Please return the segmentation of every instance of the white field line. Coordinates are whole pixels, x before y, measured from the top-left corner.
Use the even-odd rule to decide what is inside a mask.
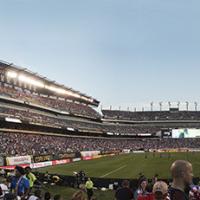
[[[120,170],[126,167],[128,165],[123,165],[125,166],[122,166],[108,173],[101,176],[100,178],[106,177],[107,176]]]

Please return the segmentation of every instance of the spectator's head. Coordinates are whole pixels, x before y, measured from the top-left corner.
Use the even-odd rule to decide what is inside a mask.
[[[129,188],[129,181],[128,180],[124,180],[122,183],[122,187],[125,188]]]
[[[25,168],[26,175],[27,173],[28,175],[31,171],[31,166],[30,168],[29,166]]]
[[[86,199],[85,196],[84,192],[80,190],[80,191],[77,192],[73,194],[72,199],[73,200],[85,200]]]
[[[139,188],[143,190],[144,191],[145,191],[148,184],[147,178],[143,177],[142,176],[139,180]]]
[[[156,200],[165,200],[167,198],[168,192],[168,186],[165,182],[161,181],[159,181],[155,183],[153,187],[153,192],[155,199]]]
[[[52,177],[52,179],[54,183],[58,183],[60,181],[60,177],[56,175]]]
[[[62,200],[62,199],[61,195],[58,194],[54,196],[54,200]]]
[[[178,160],[174,162],[171,167],[171,172],[174,183],[175,182],[179,184],[184,184],[184,186],[188,186],[187,185],[192,183],[193,173],[192,164],[190,162],[182,160]]]
[[[44,195],[44,200],[50,200],[51,198],[51,194],[48,192],[47,191]]]
[[[15,169],[15,174],[18,178],[19,177],[25,174],[25,172],[24,168],[20,167],[21,166],[16,166]]]

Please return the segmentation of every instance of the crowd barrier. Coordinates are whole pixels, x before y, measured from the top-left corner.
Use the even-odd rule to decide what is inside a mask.
[[[102,151],[104,152],[96,151],[85,151],[81,152],[71,153],[60,154],[55,156],[51,155],[32,156],[28,155],[26,156],[6,157],[0,157],[0,169],[14,169],[16,165],[18,165],[24,167],[29,166],[32,168],[40,168],[44,167],[57,165],[66,164],[73,162],[76,162],[82,160],[86,160],[84,161],[91,160],[101,158],[107,156],[113,156],[121,154],[132,153],[143,153],[146,151],[132,151],[127,150],[123,151]],[[199,149],[184,149],[184,152],[199,152]],[[159,150],[156,152],[160,153],[167,152],[172,153],[177,151],[172,151],[168,150],[164,149],[166,150]],[[177,152],[183,152],[183,148],[182,150]],[[150,152],[154,152],[156,151],[150,150]]]
[[[31,156],[27,155],[28,156],[24,156],[10,157],[6,157],[6,165],[9,165],[7,166],[11,165],[15,165],[26,164],[30,164],[32,163],[32,159]]]
[[[107,152],[110,154],[103,154],[102,156],[100,151],[83,151],[85,152],[72,153],[60,154],[57,156],[48,155],[38,156],[24,156],[10,157],[6,157],[6,162],[2,162],[2,166],[0,166],[0,169],[13,170],[16,166],[17,165],[21,166],[24,168],[28,166],[29,166],[34,169],[39,168],[41,168],[51,166],[66,164],[73,162],[77,162],[83,160],[91,160],[96,159],[107,156],[112,156],[117,155],[112,152],[113,151]],[[58,159],[60,158],[67,158],[65,159]],[[59,158],[57,159],[52,159],[54,158]],[[1,162],[1,157],[0,156],[0,160]],[[2,159],[3,161],[3,156]]]
[[[95,187],[99,189],[104,188],[110,188],[117,189],[122,183],[124,179],[116,178],[106,178],[90,177],[94,184],[94,188]],[[76,176],[72,175],[71,176],[65,175],[59,175],[60,181],[56,184],[63,186],[74,187],[78,187],[77,184],[77,180]],[[130,183],[130,188],[134,189],[138,188],[138,183],[139,183],[138,179],[125,179],[128,180]],[[38,177],[41,182],[45,181],[45,174],[43,173],[38,173],[37,177]],[[200,178],[195,177],[194,179],[193,177],[193,183],[196,185],[198,185],[200,181]],[[173,181],[172,180],[171,178],[167,179],[162,179],[162,181],[164,181],[169,184]],[[152,179],[148,179],[148,183],[149,183],[148,187],[151,187]],[[51,178],[52,177],[58,174],[51,174]]]

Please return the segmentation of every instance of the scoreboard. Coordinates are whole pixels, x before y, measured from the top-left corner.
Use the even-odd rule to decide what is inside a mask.
[[[182,129],[172,129],[172,138],[200,138],[200,129],[191,129],[186,128]]]

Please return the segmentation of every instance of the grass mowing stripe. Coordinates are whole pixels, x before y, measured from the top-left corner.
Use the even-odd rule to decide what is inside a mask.
[[[125,166],[121,166],[121,167],[114,170],[106,174],[101,176],[100,178],[102,178],[114,173],[126,167],[128,165],[123,165]]]

